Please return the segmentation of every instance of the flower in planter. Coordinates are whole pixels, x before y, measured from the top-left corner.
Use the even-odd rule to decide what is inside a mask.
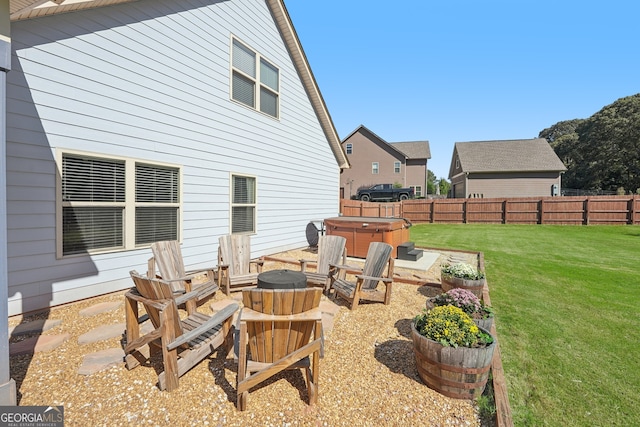
[[[455,277],[470,280],[478,280],[486,278],[484,272],[478,270],[471,265],[463,262],[459,262],[451,265],[446,265],[441,268],[441,273],[446,276]]]
[[[414,318],[415,327],[418,333],[429,339],[437,342],[444,346],[457,347],[483,347],[492,343],[493,339],[490,335],[484,332],[474,323],[473,319],[460,308],[450,305],[436,307],[419,315]]]
[[[484,305],[474,293],[468,290],[459,288],[454,288],[429,300],[433,306],[438,306],[451,305],[460,308],[474,319],[486,319],[494,316],[493,309],[489,306]]]

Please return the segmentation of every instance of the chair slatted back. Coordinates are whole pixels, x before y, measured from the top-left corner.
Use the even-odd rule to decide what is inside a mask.
[[[232,276],[250,274],[250,268],[251,253],[250,242],[250,236],[246,235],[224,235],[219,237],[218,263],[221,265],[229,265],[229,274]]]
[[[296,321],[266,320],[257,322],[248,322],[247,327],[249,338],[249,347],[252,361],[272,363],[290,354],[308,344],[316,321],[310,320]],[[253,289],[243,290],[243,301],[244,305],[258,312],[269,315],[285,315],[298,314],[318,307],[321,299],[322,289],[318,288],[306,288],[304,289]]]
[[[173,297],[173,291],[169,283],[156,279],[154,279],[139,275],[137,272],[133,271],[130,274],[134,282],[137,291],[145,298],[155,301],[169,300],[171,303],[167,309],[173,311],[175,337],[183,335],[183,330],[178,311],[177,306]],[[154,328],[160,328],[160,311],[156,308],[144,303],[144,307],[154,327]]]
[[[389,262],[393,248],[391,245],[383,242],[372,242],[369,246],[367,255],[363,269],[363,276],[380,277],[384,277],[383,273]],[[362,285],[362,289],[376,289],[379,281],[373,280],[365,280]]]
[[[159,271],[161,277],[170,280],[185,276],[185,270],[184,263],[181,252],[180,243],[174,240],[175,241],[159,241],[151,244],[151,249],[153,253],[156,265]],[[172,285],[174,291],[184,290],[184,285],[179,282],[173,282]]]
[[[346,244],[346,238],[341,236],[331,235],[324,235],[319,238],[318,247],[317,269],[317,273],[329,274],[330,264],[346,264],[346,252],[345,248]]]

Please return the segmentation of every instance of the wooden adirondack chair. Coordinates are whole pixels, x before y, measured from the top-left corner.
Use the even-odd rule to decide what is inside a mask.
[[[159,346],[162,352],[164,371],[158,375],[158,384],[160,389],[170,391],[177,389],[180,377],[221,346],[228,352],[232,343],[231,338],[233,316],[240,304],[233,302],[212,316],[196,312],[181,320],[179,316],[177,305],[189,298],[197,298],[197,291],[193,291],[176,298],[170,283],[163,280],[141,276],[135,271],[129,272],[136,286],[125,294],[126,333],[125,360],[128,369],[133,369],[146,361],[146,355]],[[139,324],[148,317],[155,329],[141,337]],[[139,303],[144,306],[147,316],[138,317]]]
[[[393,278],[394,260],[391,256],[393,249],[391,245],[381,242],[371,242],[368,250],[363,269],[361,274],[356,275],[356,282],[346,281],[346,270],[353,268],[346,266],[338,266],[338,274],[332,276],[331,287],[335,293],[335,297],[340,297],[348,301],[351,309],[357,308],[359,301],[364,300],[382,302],[387,306],[390,302]],[[385,285],[385,290],[381,291],[376,288],[381,281]],[[386,267],[386,275],[384,272]]]
[[[328,293],[331,283],[331,279],[338,265],[342,265],[346,264],[347,253],[346,252],[346,238],[341,236],[331,235],[324,235],[319,237],[317,254],[318,253],[315,272],[307,270],[308,264],[313,261],[301,259],[301,271],[306,275],[308,284],[313,285],[318,285],[323,287],[325,293]]]
[[[203,301],[211,296],[218,290],[218,286],[214,280],[214,269],[195,271],[185,271],[184,263],[179,241],[159,241],[151,244],[151,249],[153,253],[153,257],[149,259],[147,277],[158,277],[171,284],[173,291],[178,293],[185,292],[197,291],[198,295],[197,299],[190,299],[187,303],[187,310],[190,314],[195,311],[197,303]],[[158,269],[160,275],[156,276],[156,268]]]
[[[317,403],[320,353],[322,348],[322,316],[319,306],[322,293],[321,288],[306,288],[304,289],[253,289],[243,290],[243,300],[244,306],[239,317],[239,331],[236,337],[236,352],[238,358],[237,393],[237,409],[246,410],[249,389],[261,383],[267,379],[286,369],[305,369],[309,404]]]
[[[262,270],[264,262],[262,259],[256,260],[251,260],[250,236],[246,235],[225,235],[219,237],[218,258],[218,283],[225,288],[225,293],[229,296],[232,290],[242,290],[243,288],[254,287],[257,285],[257,276]],[[251,273],[251,265],[255,265],[255,271]]]

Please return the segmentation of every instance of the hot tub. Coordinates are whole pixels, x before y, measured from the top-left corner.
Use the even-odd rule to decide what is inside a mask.
[[[400,218],[356,217],[336,217],[324,219],[325,234],[342,236],[346,238],[347,255],[362,258],[366,258],[369,245],[372,242],[384,242],[393,246],[393,250],[392,254],[393,258],[397,258],[397,246],[405,242],[409,242],[409,228],[412,224],[407,220]]]

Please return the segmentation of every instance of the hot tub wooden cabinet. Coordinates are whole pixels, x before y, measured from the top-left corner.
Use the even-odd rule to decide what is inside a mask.
[[[346,238],[347,255],[360,258],[366,258],[369,245],[372,242],[384,242],[393,246],[393,250],[392,254],[393,258],[397,258],[397,246],[405,242],[409,241],[409,232],[410,222],[402,218],[355,217],[336,217],[324,219],[325,230],[325,234],[342,236]]]

